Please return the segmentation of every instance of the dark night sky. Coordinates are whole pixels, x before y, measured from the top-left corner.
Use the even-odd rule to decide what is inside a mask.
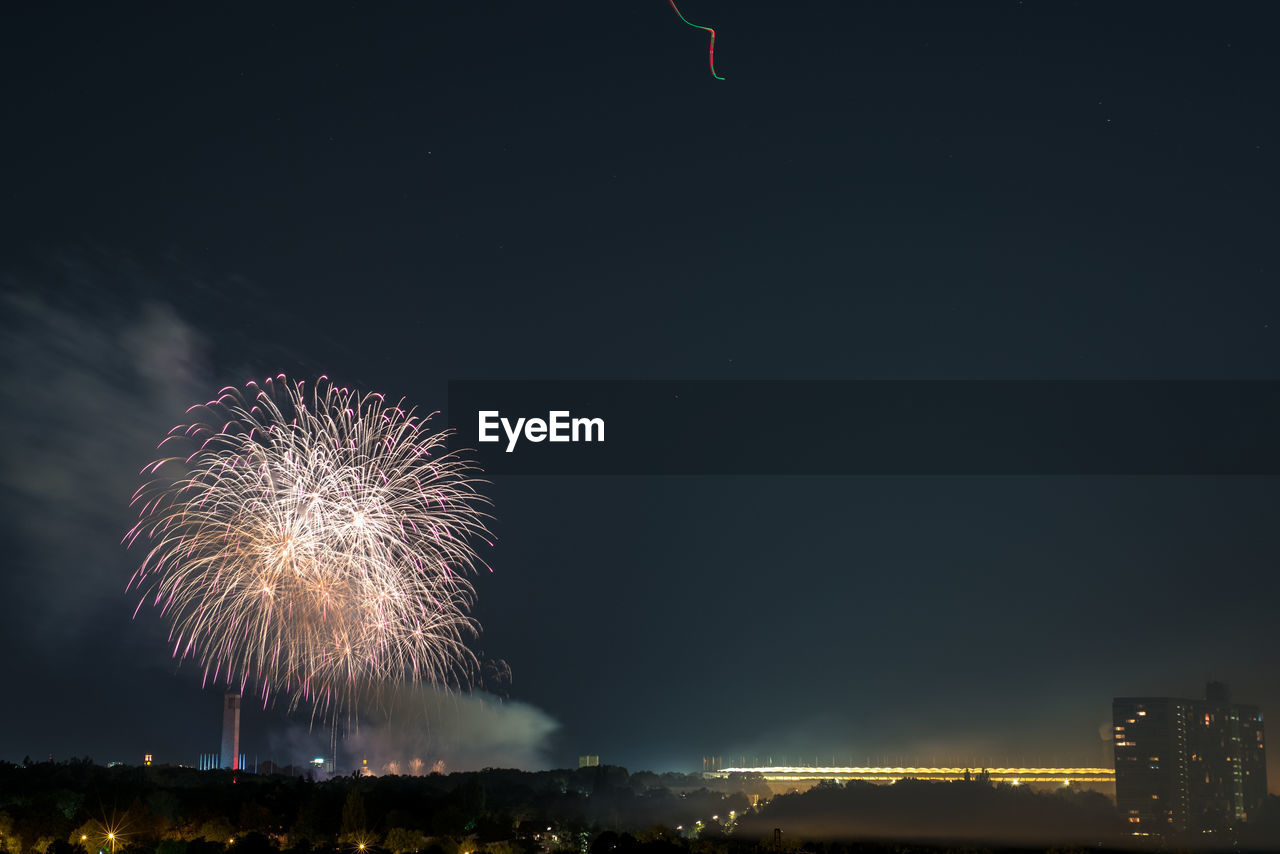
[[[217,746],[218,700],[167,657],[162,627],[121,593],[137,558],[120,547],[136,472],[183,409],[223,385],[274,374],[320,375],[442,408],[449,378],[851,379],[876,378],[1280,379],[1277,190],[1280,173],[1279,69],[1272,4],[1020,2],[684,2],[688,19],[717,28],[717,83],[707,71],[705,34],[682,25],[663,0],[624,3],[46,4],[2,13],[0,51],[5,93],[0,258],[3,304],[3,665],[6,704],[0,754],[187,762]],[[701,756],[1098,764],[1112,695],[1199,694],[1208,675],[1232,683],[1236,696],[1280,713],[1275,630],[1280,483],[1268,478],[593,478],[499,479],[494,574],[478,579],[482,649],[513,667],[509,719],[486,706],[494,728],[523,726],[551,765],[587,752],[635,768],[693,768]],[[277,710],[247,712],[246,750],[287,760],[298,729]],[[440,734],[461,757],[467,735]]]

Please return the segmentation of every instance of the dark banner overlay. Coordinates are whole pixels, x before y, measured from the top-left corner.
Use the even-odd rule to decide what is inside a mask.
[[[449,383],[448,420],[457,433],[450,446],[469,449],[488,475],[1280,475],[1280,382],[904,381],[454,381]]]

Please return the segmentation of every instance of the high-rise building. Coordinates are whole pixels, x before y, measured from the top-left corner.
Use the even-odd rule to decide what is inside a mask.
[[[225,695],[223,711],[223,720],[221,750],[221,767],[238,771],[242,766],[239,747],[240,715],[241,697],[239,693],[230,692]]]
[[[1187,832],[1204,833],[1220,832],[1247,821],[1261,806],[1267,795],[1263,718],[1256,706],[1232,705],[1226,684],[1209,683],[1204,700],[1157,697],[1115,698],[1113,704],[1117,806],[1135,835],[1162,835]]]

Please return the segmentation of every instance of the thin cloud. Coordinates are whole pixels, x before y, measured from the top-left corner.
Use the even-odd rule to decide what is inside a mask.
[[[138,484],[138,472],[152,457],[158,442],[208,384],[202,381],[204,345],[200,334],[167,303],[152,301],[130,306],[109,303],[83,284],[55,289],[59,302],[44,295],[49,290],[7,280],[0,301],[3,358],[8,367],[0,375],[0,427],[7,438],[0,446],[0,500],[4,507],[6,534],[17,545],[16,571],[7,580],[23,591],[25,629],[47,635],[55,625],[72,632],[88,609],[120,598],[129,560],[119,542],[130,521],[129,498]]]

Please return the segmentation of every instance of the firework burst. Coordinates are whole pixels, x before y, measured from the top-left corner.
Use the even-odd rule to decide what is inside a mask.
[[[487,540],[488,501],[479,493],[475,466],[445,447],[448,431],[430,431],[425,418],[374,395],[335,387],[324,378],[311,390],[280,375],[263,383],[224,389],[216,399],[187,411],[201,420],[175,427],[160,447],[170,453],[142,471],[151,478],[134,496],[140,519],[124,538],[128,545],[145,544],[149,551],[128,585],[142,594],[135,615],[147,604],[159,610],[169,623],[174,657],[195,659],[203,668],[205,680],[259,690],[264,703],[285,696],[291,710],[303,704],[324,717],[354,714],[357,704],[407,681],[452,685],[466,680],[477,664],[465,641],[480,628],[469,614],[475,591],[469,579],[483,563],[472,544]]]

